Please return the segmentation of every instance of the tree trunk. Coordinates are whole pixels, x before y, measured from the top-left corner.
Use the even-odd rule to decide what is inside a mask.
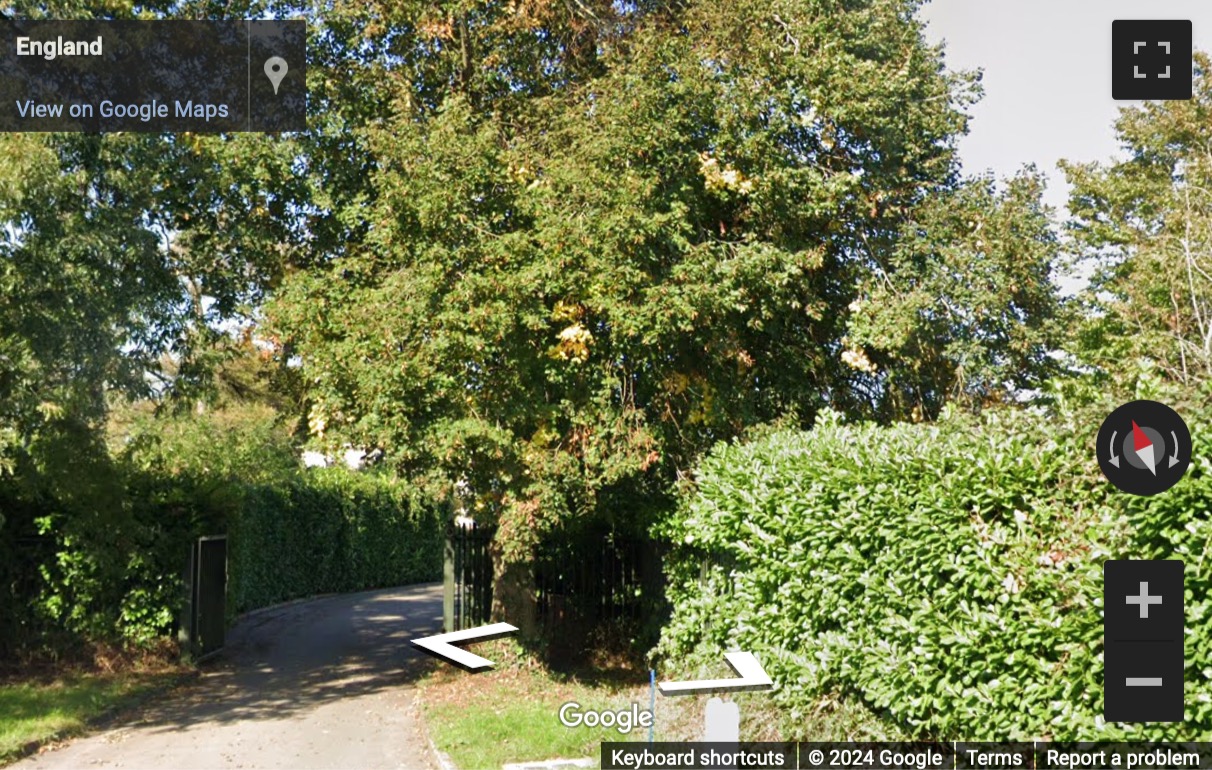
[[[509,623],[517,627],[521,641],[534,641],[538,635],[537,626],[535,578],[533,561],[507,561],[500,553],[494,542],[493,577],[493,597],[492,616],[495,621]]]

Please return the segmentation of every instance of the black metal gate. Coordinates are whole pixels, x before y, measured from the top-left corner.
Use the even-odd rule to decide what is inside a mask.
[[[493,560],[489,549],[495,529],[468,522],[452,524],[447,531],[444,565],[444,630],[448,632],[477,627],[489,622],[492,602]]]
[[[549,628],[574,622],[590,625],[622,621],[639,621],[656,611],[663,596],[662,552],[659,544],[651,540],[623,535],[601,526],[592,526],[573,531],[558,531],[546,537],[536,556],[535,581],[538,617]]]
[[[226,536],[199,537],[191,546],[186,574],[186,600],[182,617],[180,639],[184,648],[197,658],[206,656],[222,648],[225,642],[227,565],[226,560],[227,540]]]
[[[624,536],[600,525],[551,532],[538,547],[534,562],[534,593],[536,618],[547,637],[573,637],[604,624],[629,624],[638,628],[656,623],[665,611],[661,545],[648,539]],[[451,525],[447,530],[444,577],[444,628],[448,633],[489,623],[493,596],[493,561],[489,548],[496,529],[467,522]]]

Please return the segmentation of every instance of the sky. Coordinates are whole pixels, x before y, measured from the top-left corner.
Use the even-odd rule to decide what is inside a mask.
[[[965,172],[976,173],[991,169],[999,176],[1009,176],[1027,163],[1034,163],[1050,177],[1046,201],[1062,214],[1068,191],[1056,162],[1063,158],[1075,161],[1109,160],[1119,151],[1113,127],[1120,106],[1131,102],[1115,102],[1111,96],[1111,23],[1117,19],[1191,19],[1195,48],[1212,52],[1212,0],[932,0],[921,12],[930,42],[945,42],[947,67],[953,70],[984,69],[984,99],[971,109],[970,133],[958,145]]]

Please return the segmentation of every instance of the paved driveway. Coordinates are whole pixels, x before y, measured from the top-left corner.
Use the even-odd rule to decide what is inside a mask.
[[[220,770],[230,768],[350,769],[413,768],[428,770],[436,766],[423,732],[412,685],[429,658],[410,647],[407,640],[441,630],[441,584],[426,585],[334,596],[266,610],[244,619],[228,633],[228,647],[218,660],[205,667],[201,681],[139,711],[128,723],[15,764],[22,770],[86,770],[92,768]]]

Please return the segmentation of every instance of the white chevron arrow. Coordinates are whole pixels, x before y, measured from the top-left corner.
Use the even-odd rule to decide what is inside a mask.
[[[497,637],[516,632],[517,628],[504,622],[411,640],[411,644],[472,671],[480,670],[492,667],[494,663],[480,656],[454,646],[452,644]]]
[[[658,683],[658,689],[664,694],[682,694],[696,692],[727,690],[764,690],[773,686],[773,680],[768,676],[759,662],[753,654],[748,652],[725,652],[725,659],[738,676],[738,678]]]

